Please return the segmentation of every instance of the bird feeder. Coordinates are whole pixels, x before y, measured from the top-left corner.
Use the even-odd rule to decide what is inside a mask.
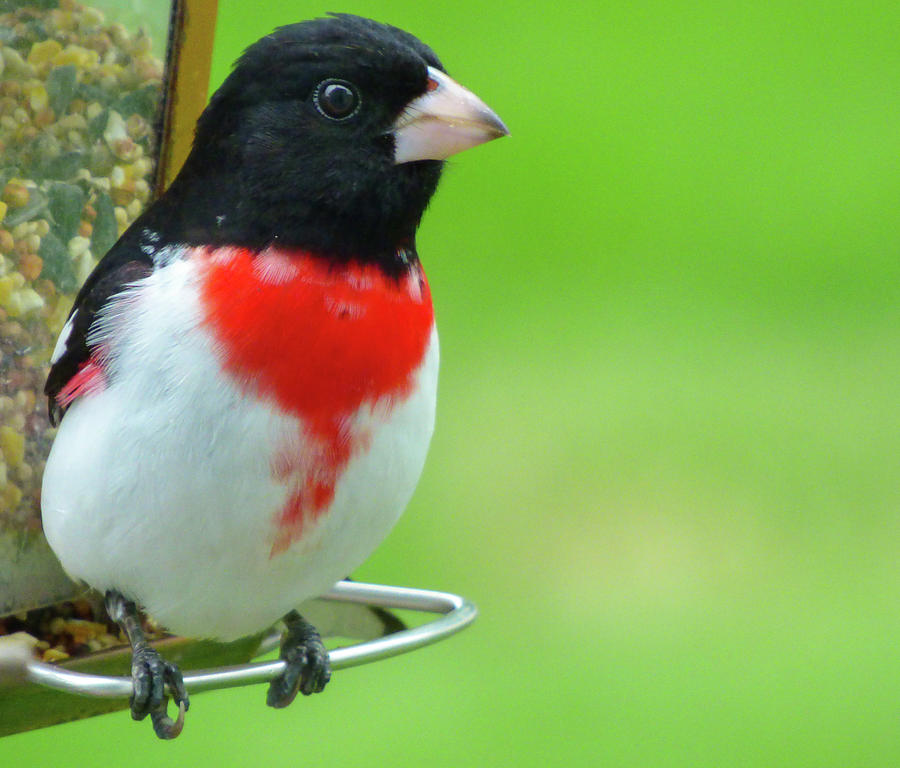
[[[64,574],[40,530],[41,474],[54,436],[43,391],[54,346],[80,287],[104,253],[174,177],[190,149],[195,121],[206,104],[217,0],[175,0],[148,4],[137,0],[11,0],[0,13],[0,736],[126,707],[130,689],[130,649],[122,646],[112,625],[105,623],[100,601],[88,599]],[[363,644],[330,652],[334,669],[383,658],[438,640],[460,629],[475,617],[474,606],[450,594],[343,582],[324,598],[301,607],[324,635],[363,640]],[[281,670],[282,662],[247,663],[277,644],[277,636],[265,633],[225,645],[161,636],[156,644],[185,670],[189,692],[272,680]],[[407,609],[445,614],[433,622],[408,630],[389,611]]]
[[[323,638],[351,638],[362,642],[328,651],[333,671],[392,657],[438,641],[456,633],[477,618],[477,610],[471,602],[451,593],[342,581],[323,597],[306,603],[298,609],[317,626]],[[22,633],[0,636],[0,736],[126,708],[133,688],[129,674],[131,650],[125,645],[59,664],[44,663],[34,653],[35,638]],[[277,649],[281,633],[274,630],[227,644],[168,637],[153,643],[171,661],[176,662],[185,671],[184,682],[188,693],[270,682],[284,671],[285,661],[277,660],[237,664],[236,660],[251,659]],[[393,609],[440,614],[436,619],[409,629],[392,614]]]

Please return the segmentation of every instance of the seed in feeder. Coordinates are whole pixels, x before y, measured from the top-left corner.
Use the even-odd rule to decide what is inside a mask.
[[[133,164],[134,171],[135,175],[142,178],[146,177],[150,174],[153,165],[151,159],[145,156],[137,159]]]
[[[92,120],[98,116],[103,110],[103,106],[97,101],[93,101],[86,107],[85,114],[89,120]]]
[[[55,124],[54,128],[64,132],[72,130],[83,131],[87,129],[88,125],[83,115],[79,114],[68,114],[63,117]]]
[[[25,93],[26,97],[33,112],[37,113],[44,109],[48,106],[49,100],[47,91],[43,84],[39,82],[25,88]]]
[[[24,239],[24,242],[29,253],[37,253],[40,247],[41,237],[34,232],[30,232]]]
[[[44,128],[52,124],[55,119],[55,115],[52,109],[48,108],[44,108],[36,113],[34,119],[34,125],[38,128]]]
[[[125,169],[120,165],[113,166],[114,167],[109,175],[109,179],[110,183],[113,188],[120,188],[125,184],[126,178]]]
[[[20,261],[26,255],[31,252],[31,251],[25,238],[23,238],[17,241],[14,249],[14,253]]]
[[[154,80],[161,79],[163,75],[163,70],[161,62],[153,57],[145,56],[141,56],[133,61],[132,65],[138,81]]]
[[[15,291],[9,296],[3,305],[10,317],[21,317],[29,314],[43,307],[44,305],[44,300],[38,293],[31,288],[22,288]]]
[[[27,187],[20,182],[10,180],[6,185],[2,194],[2,198],[11,208],[18,208],[28,204],[30,197],[30,193]]]
[[[113,44],[111,39],[106,33],[101,33],[90,35],[84,41],[86,46],[97,52],[102,58],[109,53],[115,53],[111,51]]]
[[[125,138],[115,140],[109,145],[116,157],[127,162],[136,159],[140,148],[131,138],[126,136]]]
[[[31,232],[30,227],[28,222],[21,222],[11,229],[11,236],[17,241],[22,239]]]
[[[34,65],[39,65],[50,61],[63,50],[59,42],[52,39],[34,43],[28,55],[28,62]]]
[[[149,125],[145,119],[135,112],[126,119],[126,129],[128,134],[131,138],[136,140],[144,138],[149,133],[150,129]]]
[[[127,206],[134,198],[133,191],[122,188],[115,188],[110,191],[110,196],[114,204],[126,209],[126,215],[128,215]]]
[[[50,313],[53,311],[52,304],[49,300],[54,298],[57,292],[54,283],[48,279],[41,278],[34,282],[34,288],[47,302],[48,318]]]
[[[17,469],[17,474],[20,481],[24,484],[29,484],[34,475],[33,469],[30,464],[23,462]]]
[[[3,58],[6,72],[7,75],[19,75],[24,74],[27,70],[27,66],[25,61],[19,53],[13,47],[5,46],[0,50],[0,54]],[[60,44],[56,43],[57,47]]]
[[[86,237],[78,236],[74,236],[69,242],[67,246],[70,256],[76,258],[89,248],[90,244],[90,240]]]
[[[7,276],[11,281],[14,290],[24,287],[25,282],[24,276],[17,272],[13,272]],[[17,327],[10,332],[20,335],[23,329],[17,324],[9,324]]]
[[[104,14],[98,9],[90,7],[85,7],[82,13],[79,26],[83,28],[94,28],[101,25],[105,20]]]
[[[126,212],[130,220],[137,218],[143,208],[140,200],[134,199],[126,206]]]
[[[42,660],[46,662],[56,662],[65,660],[70,658],[70,655],[62,649],[54,647],[55,648],[49,648],[42,653]]]
[[[113,23],[109,29],[109,33],[114,43],[118,46],[123,47],[129,40],[129,34],[123,25],[119,23]]]
[[[32,252],[26,254],[21,258],[19,266],[20,271],[27,280],[32,281],[37,280],[40,276],[43,266],[43,260],[36,253]]]
[[[53,64],[57,66],[74,65],[81,69],[89,69],[95,67],[99,64],[99,55],[96,51],[90,50],[81,46],[70,44],[53,58]]]
[[[90,171],[90,175],[104,177],[108,176],[112,172],[116,158],[105,144],[96,144],[91,150],[88,165]]]
[[[0,428],[0,450],[8,467],[15,468],[24,460],[24,436],[9,426],[3,425]]]
[[[13,510],[18,506],[22,498],[23,494],[22,490],[15,484],[7,482],[4,489],[0,490],[0,509]]]
[[[89,276],[95,266],[93,258],[90,250],[86,250],[74,260],[76,277],[79,283],[83,283]]]

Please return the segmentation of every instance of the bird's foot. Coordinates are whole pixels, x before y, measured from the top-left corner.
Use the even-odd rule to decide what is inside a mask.
[[[163,659],[157,651],[147,644],[134,649],[132,660],[133,693],[130,700],[131,711],[133,719],[142,721],[149,713],[156,735],[162,739],[173,739],[181,733],[184,722],[184,715],[189,707],[189,698],[184,686],[182,674],[178,666]],[[167,714],[167,698],[164,691],[167,684],[178,709],[178,714],[174,722]]]
[[[143,720],[149,713],[156,735],[162,739],[173,739],[181,733],[184,722],[184,715],[189,707],[189,698],[184,685],[182,674],[178,666],[163,659],[158,652],[148,644],[141,625],[136,605],[117,592],[111,590],[106,593],[106,608],[110,616],[125,632],[132,646],[132,678],[133,690],[130,702],[132,717],[136,720]],[[168,716],[166,690],[167,684],[179,711],[174,721]]]
[[[288,631],[282,641],[279,657],[286,662],[286,670],[270,683],[267,696],[267,705],[276,708],[287,707],[294,699],[299,691],[305,695],[321,692],[330,679],[331,673],[328,653],[319,634],[313,626],[302,618],[296,611],[292,611],[284,619]]]

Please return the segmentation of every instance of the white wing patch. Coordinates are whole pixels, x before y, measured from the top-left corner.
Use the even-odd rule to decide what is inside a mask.
[[[67,349],[68,340],[72,331],[74,321],[77,315],[77,310],[74,311],[65,324],[58,338],[51,356],[50,361],[51,365],[56,364],[65,353]]]

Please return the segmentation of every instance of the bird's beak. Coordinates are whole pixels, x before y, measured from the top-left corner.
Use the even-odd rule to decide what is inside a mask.
[[[428,91],[410,102],[395,122],[391,131],[395,140],[395,164],[422,160],[442,160],[454,154],[510,133],[501,119],[474,94],[437,69],[428,66]]]

